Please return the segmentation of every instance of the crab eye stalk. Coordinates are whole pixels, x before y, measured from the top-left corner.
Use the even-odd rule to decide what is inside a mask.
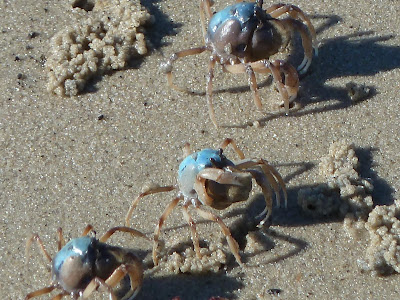
[[[213,158],[210,158],[210,161],[213,166],[217,168],[219,168],[217,161]]]

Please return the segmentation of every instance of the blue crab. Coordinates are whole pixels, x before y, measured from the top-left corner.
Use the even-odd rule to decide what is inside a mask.
[[[255,73],[271,73],[275,81],[287,115],[290,104],[297,96],[299,85],[299,80],[297,71],[291,64],[283,60],[268,61],[271,56],[279,52],[288,45],[293,31],[297,31],[300,33],[305,54],[302,62],[298,68],[300,74],[306,73],[312,61],[314,47],[317,56],[316,32],[310,20],[301,9],[294,5],[288,4],[275,4],[264,10],[262,8],[263,0],[258,0],[254,2],[239,2],[213,14],[211,10],[212,0],[200,0],[200,14],[205,46],[183,50],[172,54],[168,61],[161,65],[161,69],[167,76],[169,86],[177,90],[184,91],[173,83],[172,73],[174,61],[190,55],[196,55],[207,51],[211,52],[208,68],[206,95],[210,117],[214,125],[218,128],[212,101],[212,94],[215,63],[219,63],[225,72],[247,74],[256,107],[261,110],[262,105],[258,90]],[[281,15],[289,14],[288,18],[278,19]],[[210,19],[207,27],[205,26],[206,18]]]
[[[30,293],[25,297],[25,300],[49,293],[56,289],[61,289],[61,292],[51,299],[60,299],[67,295],[71,295],[75,300],[79,297],[88,298],[92,292],[100,287],[105,289],[108,292],[110,299],[117,299],[113,291],[113,289],[127,274],[130,278],[131,289],[124,295],[122,299],[134,299],[141,288],[143,277],[143,269],[142,264],[138,257],[131,251],[104,243],[117,231],[124,232],[147,239],[145,235],[134,229],[127,227],[116,227],[109,229],[100,239],[87,235],[94,230],[90,224],[84,229],[82,237],[73,239],[65,245],[61,227],[58,230],[58,251],[52,260],[39,236],[35,234],[27,241],[26,250],[26,255],[29,259],[29,250],[33,241],[37,241],[44,256],[52,265],[52,284],[46,287]]]
[[[272,190],[275,194],[278,204],[280,203],[280,187],[283,190],[286,204],[287,198],[285,184],[278,171],[263,159],[245,159],[243,152],[238,148],[234,140],[228,138],[223,141],[219,149],[206,149],[190,154],[190,144],[185,144],[184,153],[186,157],[179,166],[178,175],[178,185],[152,187],[144,191],[132,202],[125,219],[125,225],[129,226],[133,211],[143,197],[152,194],[177,190],[177,195],[165,209],[159,220],[154,232],[153,257],[154,265],[158,264],[157,252],[161,228],[172,211],[180,201],[183,201],[182,210],[184,218],[190,227],[192,240],[197,257],[201,259],[199,240],[197,235],[196,226],[188,209],[191,204],[200,217],[216,222],[220,227],[237,262],[243,266],[239,252],[239,248],[229,229],[224,223],[221,218],[209,211],[201,208],[202,205],[221,210],[226,208],[234,203],[247,200],[252,189],[252,178],[261,187],[266,203],[265,209],[257,218],[261,218],[260,226],[270,217],[272,210]],[[223,155],[223,150],[230,144],[241,159],[238,163],[234,163]]]

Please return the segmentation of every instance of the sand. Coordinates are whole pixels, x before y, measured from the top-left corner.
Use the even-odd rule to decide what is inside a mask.
[[[56,228],[62,227],[67,238],[78,237],[88,222],[101,234],[111,227],[121,225],[131,202],[149,181],[162,185],[175,184],[178,165],[182,158],[182,147],[186,141],[196,150],[208,147],[217,147],[225,137],[234,138],[247,157],[266,159],[278,169],[288,186],[288,208],[274,208],[271,227],[248,234],[240,230],[242,224],[263,209],[263,200],[257,188],[247,202],[237,204],[218,213],[232,230],[241,247],[246,269],[241,269],[234,260],[216,224],[199,220],[198,229],[202,245],[223,243],[228,262],[218,273],[198,274],[177,274],[165,268],[149,269],[152,245],[119,233],[109,243],[134,249],[145,262],[146,270],[142,290],[137,299],[207,299],[214,295],[233,299],[397,299],[400,291],[397,274],[380,277],[360,268],[357,261],[365,257],[369,242],[368,233],[351,236],[343,228],[344,218],[337,216],[313,217],[303,213],[297,203],[298,190],[322,183],[317,166],[333,141],[343,140],[355,146],[360,176],[372,179],[374,188],[372,195],[374,205],[392,204],[399,197],[400,143],[399,125],[400,39],[398,35],[400,8],[398,1],[307,1],[293,2],[310,15],[320,41],[319,56],[315,58],[307,75],[301,79],[299,96],[295,103],[302,108],[286,117],[283,113],[271,114],[280,102],[279,95],[265,76],[258,76],[264,112],[256,111],[245,75],[231,75],[216,71],[214,97],[216,116],[222,127],[217,131],[210,121],[205,100],[206,53],[175,64],[176,84],[196,92],[187,94],[169,89],[159,67],[174,51],[202,45],[197,1],[141,1],[157,21],[145,33],[149,43],[147,56],[132,58],[126,68],[94,78],[79,96],[61,97],[48,92],[45,64],[51,37],[77,20],[78,14],[71,9],[71,1],[5,1],[0,2],[0,138],[1,142],[0,189],[0,211],[2,231],[0,238],[0,293],[3,299],[23,299],[27,293],[50,284],[48,265],[36,247],[31,248],[31,260],[25,265],[25,241],[33,233],[39,233],[51,254],[56,252]],[[173,192],[145,198],[135,211],[131,226],[150,235],[164,208],[173,196]],[[161,237],[169,250],[179,245],[181,251],[192,246],[188,227],[178,209],[167,222]],[[369,97],[351,101],[350,81],[370,89]],[[216,1],[215,9],[219,10],[233,1]],[[295,65],[301,61],[301,51],[292,58]],[[106,295],[97,292],[92,299],[107,299]],[[226,150],[226,156],[236,158],[233,150]],[[257,121],[255,126],[248,126],[249,121]]]

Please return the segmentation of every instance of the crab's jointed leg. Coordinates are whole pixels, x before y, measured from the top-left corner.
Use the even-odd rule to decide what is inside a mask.
[[[115,295],[112,290],[112,287],[109,285],[102,279],[98,277],[94,277],[96,278],[93,278],[84,290],[82,294],[82,298],[87,298],[96,290],[100,287],[106,290],[107,292],[110,296],[110,300],[115,300],[117,299]]]
[[[192,218],[188,210],[188,206],[192,203],[190,201],[182,206],[182,211],[184,218],[189,225],[191,230],[191,232],[192,240],[197,257],[201,260],[202,256],[200,252],[200,248],[199,241],[198,237],[195,223]]]
[[[236,143],[233,139],[229,138],[226,138],[221,144],[220,148],[223,150],[225,150],[225,149],[228,145],[232,145],[233,148],[235,152],[236,152],[240,159],[244,159],[245,158],[244,154],[238,147]]]
[[[176,206],[181,199],[182,201],[183,197],[182,196],[178,196],[172,200],[166,208],[161,216],[157,225],[156,226],[154,233],[154,241],[152,254],[153,258],[154,265],[158,265],[158,260],[157,253],[159,237],[161,229],[165,221]]]
[[[282,188],[284,195],[285,203],[285,207],[287,207],[287,193],[285,183],[280,175],[277,170],[270,165],[263,159],[256,160],[258,161],[250,160],[239,163],[235,165],[235,169],[240,170],[244,172],[249,172],[253,177],[261,188],[263,192],[266,203],[266,207],[262,213],[258,215],[260,217],[267,213],[267,214],[260,223],[260,225],[264,224],[271,214],[272,210],[272,198],[270,186],[271,186],[276,196],[277,204],[280,205],[280,188]],[[258,170],[252,169],[253,167],[261,167],[262,173]]]
[[[32,245],[33,241],[35,241],[37,242],[42,253],[45,259],[49,261],[50,263],[52,262],[52,258],[51,257],[47,251],[42,240],[41,239],[38,234],[34,234],[27,240],[26,244],[25,255],[28,263],[29,258],[29,254],[31,245]]]
[[[122,226],[118,226],[110,229],[98,240],[101,242],[105,242],[116,232],[121,232],[130,233],[131,235],[141,237],[147,240],[149,240],[144,234],[139,231],[129,227]]]
[[[316,33],[315,29],[310,20],[301,9],[294,5],[283,4],[282,3],[273,5],[265,11],[273,17],[273,18],[277,18],[283,14],[288,13],[291,18],[280,20],[278,20],[288,27],[294,29],[300,32],[302,38],[302,42],[305,53],[304,59],[298,68],[300,74],[306,73],[308,69],[311,64],[312,58],[312,49],[314,49],[316,57],[318,54],[318,47],[316,37]]]
[[[209,113],[210,118],[216,128],[218,128],[219,127],[216,120],[215,113],[212,101],[212,97],[213,87],[212,82],[214,75],[214,68],[216,63],[216,59],[215,57],[211,57],[209,62],[208,69],[207,81],[206,92],[206,97],[208,105]]]
[[[211,7],[212,5],[212,1],[210,0],[201,0],[200,3],[200,17],[202,28],[203,35],[204,41],[205,43],[206,34],[207,36],[206,18],[211,19],[212,15]]]
[[[169,86],[174,89],[180,91],[187,92],[187,90],[179,87],[174,84],[173,81],[172,71],[173,67],[173,63],[180,58],[187,57],[185,56],[195,55],[199,54],[203,52],[207,49],[204,45],[203,47],[200,47],[183,50],[172,54],[168,60],[160,65],[160,68],[162,72],[166,74]]]
[[[316,41],[316,31],[309,18],[300,8],[294,5],[280,3],[278,4],[273,5],[266,9],[266,12],[274,18],[277,18],[282,15],[286,13],[287,13],[294,19],[298,19],[300,20],[307,25],[313,40]]]
[[[281,60],[277,60],[271,63],[267,60],[260,60],[249,64],[255,72],[262,73],[271,73],[277,86],[279,92],[282,98],[285,109],[286,114],[290,113],[289,112],[289,106],[292,101],[297,97],[297,93],[299,88],[299,80],[297,72],[293,66],[287,62]],[[225,68],[228,72],[235,73],[242,73],[246,72],[246,66],[243,64],[236,64],[234,65],[226,65]],[[282,78],[281,73],[285,74],[284,75],[284,79]]]
[[[232,253],[235,257],[236,260],[241,267],[244,267],[239,252],[239,246],[236,240],[233,238],[231,233],[229,229],[224,223],[221,218],[210,212],[202,209],[199,207],[195,207],[196,210],[199,215],[205,219],[208,220],[216,222],[220,227],[222,232],[225,236]]]
[[[152,194],[158,193],[171,191],[177,188],[174,186],[165,186],[163,187],[159,187],[151,188],[141,193],[132,203],[125,218],[125,224],[128,228],[130,221],[131,216],[132,218],[133,211],[138,204],[141,199],[146,196]]]
[[[46,294],[50,293],[55,289],[58,287],[56,285],[53,285],[37,290],[28,294],[25,298],[25,300],[27,300],[36,297]]]

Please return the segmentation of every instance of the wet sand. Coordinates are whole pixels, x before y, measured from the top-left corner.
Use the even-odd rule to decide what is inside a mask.
[[[0,2],[0,97],[1,101],[0,136],[1,141],[0,196],[2,231],[0,238],[0,288],[3,299],[22,299],[27,293],[50,284],[48,266],[37,247],[31,248],[31,260],[25,266],[25,241],[33,233],[39,233],[51,254],[56,250],[56,228],[63,227],[67,239],[77,237],[89,222],[100,235],[111,227],[121,225],[131,202],[149,181],[162,185],[175,184],[178,165],[182,158],[182,147],[186,141],[196,150],[208,147],[217,147],[225,137],[234,138],[247,157],[266,159],[278,169],[288,186],[288,209],[274,207],[271,227],[254,233],[256,248],[241,253],[247,269],[240,269],[227,247],[228,264],[221,272],[204,275],[177,275],[162,269],[147,270],[139,299],[207,299],[214,295],[233,299],[397,299],[399,294],[398,275],[377,277],[360,270],[356,260],[364,258],[368,242],[367,236],[350,237],[343,228],[343,219],[337,217],[313,218],[303,214],[297,204],[298,190],[320,183],[318,164],[333,141],[344,140],[355,145],[360,163],[359,174],[374,181],[373,202],[378,205],[389,204],[399,198],[400,142],[399,125],[400,39],[398,35],[400,6],[397,1],[361,1],[357,3],[321,1],[301,1],[293,2],[310,16],[320,42],[319,56],[315,58],[307,75],[303,77],[297,102],[303,108],[288,115],[270,113],[277,110],[279,95],[266,77],[258,76],[264,112],[256,111],[245,75],[231,75],[216,71],[214,100],[216,116],[222,127],[216,131],[209,119],[205,98],[206,54],[188,58],[176,64],[175,73],[176,84],[196,92],[186,94],[169,89],[158,65],[174,52],[202,44],[197,1],[142,1],[143,5],[156,17],[156,23],[146,31],[150,50],[147,56],[130,61],[129,67],[97,78],[90,82],[83,94],[75,97],[62,97],[46,92],[47,75],[43,64],[48,52],[50,37],[77,20],[70,3],[28,2],[17,0]],[[162,211],[175,194],[171,193],[147,198],[136,209],[131,226],[150,235]],[[263,209],[259,190],[255,189],[251,199],[218,213],[232,230],[239,227],[244,218],[254,216]],[[167,247],[191,247],[190,234],[180,211],[176,210],[167,222],[162,237]],[[151,244],[121,234],[113,237],[110,243],[134,249],[147,265],[151,258]],[[223,240],[217,225],[196,218],[202,244]],[[352,81],[371,88],[370,97],[356,103],[350,100],[345,85]],[[217,11],[232,2],[215,1]],[[244,248],[246,237],[238,231],[239,244]],[[279,297],[267,293],[271,289],[279,289]],[[92,299],[106,299],[105,295],[97,293]],[[235,153],[228,149],[225,154],[234,159]],[[248,126],[248,122],[256,120],[260,126]],[[298,57],[294,55],[293,62],[299,64]]]

